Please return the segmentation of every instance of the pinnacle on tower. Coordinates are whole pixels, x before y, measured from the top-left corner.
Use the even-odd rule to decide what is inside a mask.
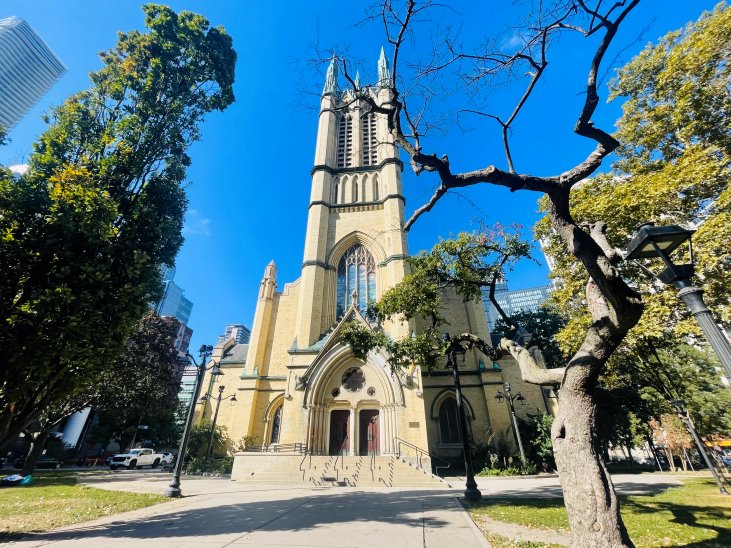
[[[264,275],[264,279],[276,279],[276,276],[277,268],[275,263],[272,259],[267,265],[265,269]]]
[[[325,83],[323,91],[323,95],[336,95],[338,90],[338,85],[337,80],[338,74],[337,61],[337,57],[333,56],[328,67],[326,75]]]
[[[356,71],[355,79],[354,80],[354,84],[356,89],[360,89],[361,86],[360,81],[359,71]]]
[[[382,87],[387,87],[391,85],[391,74],[387,59],[384,50],[382,46],[381,50],[380,55],[378,62],[378,85]]]

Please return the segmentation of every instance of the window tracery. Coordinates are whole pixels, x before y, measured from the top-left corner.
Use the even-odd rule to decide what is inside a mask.
[[[361,309],[364,313],[369,302],[376,300],[376,281],[375,262],[370,252],[363,245],[357,244],[349,248],[340,260],[337,271],[337,307],[336,314],[338,321],[355,300]]]
[[[350,114],[346,113],[340,117],[338,132],[337,167],[352,167],[352,152],[353,148],[352,127],[352,118]]]
[[[376,115],[372,111],[361,118],[361,122],[362,164],[365,166],[376,165],[378,160],[377,155],[376,121]]]

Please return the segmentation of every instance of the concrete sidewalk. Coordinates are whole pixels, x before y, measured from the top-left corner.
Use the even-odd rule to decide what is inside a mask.
[[[192,547],[214,546],[319,547],[347,548],[380,546],[387,547],[449,547],[472,548],[489,546],[456,499],[454,493],[447,490],[438,491],[385,489],[365,491],[348,488],[293,489],[277,488],[246,490],[227,480],[190,480],[186,478],[183,487],[189,496],[152,507],[30,536],[10,545],[20,547],[53,545],[59,546],[131,547],[142,543],[159,546]],[[120,480],[117,486],[130,489],[135,482],[131,477],[124,486]]]

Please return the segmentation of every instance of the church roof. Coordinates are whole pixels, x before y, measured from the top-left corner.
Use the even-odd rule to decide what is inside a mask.
[[[249,344],[236,344],[231,347],[225,351],[223,356],[219,363],[223,364],[233,364],[246,363],[246,358],[248,351]]]

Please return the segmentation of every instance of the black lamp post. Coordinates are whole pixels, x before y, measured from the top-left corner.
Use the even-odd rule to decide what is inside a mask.
[[[462,442],[466,476],[466,488],[464,494],[467,500],[475,501],[481,499],[481,493],[478,488],[475,480],[470,451],[469,447],[467,421],[464,409],[459,373],[456,357],[459,353],[464,354],[465,350],[460,344],[452,341],[448,333],[445,333],[442,338],[442,342],[448,346],[447,361],[447,367],[451,367],[453,374],[458,415],[458,424],[460,436]]]
[[[210,436],[209,437],[206,453],[205,462],[207,463],[210,461],[218,413],[220,405],[222,401],[230,399],[232,403],[236,402],[236,393],[222,398],[222,394],[226,387],[222,385],[218,388],[219,392],[217,398],[216,396],[217,401],[212,423]],[[203,396],[200,401],[207,401],[209,397]]]
[[[519,401],[523,405],[525,405],[526,398],[520,393],[512,394],[509,382],[505,381],[503,385],[504,392],[498,391],[495,397],[501,403],[502,399],[506,399],[509,407],[514,432],[520,453],[521,461],[524,467],[526,464],[526,458],[522,442],[520,435],[519,428],[514,406],[514,401]]]
[[[212,376],[219,376],[223,374],[219,368],[218,364],[214,363],[211,368],[206,368],[206,362],[211,355],[213,350],[212,345],[202,345],[199,350],[201,360],[200,365],[196,362],[190,353],[186,354],[190,361],[196,368],[196,380],[193,392],[193,396],[189,407],[178,453],[176,460],[173,478],[168,488],[164,493],[166,497],[176,498],[182,496],[182,492],[180,488],[180,479],[191,428],[194,416],[195,406],[198,400],[200,390],[206,371],[210,369]]]
[[[656,275],[657,279],[666,284],[672,284],[678,291],[678,296],[686,305],[701,327],[705,335],[718,357],[725,370],[727,378],[731,381],[731,346],[720,330],[703,299],[703,291],[690,282],[694,272],[691,236],[695,232],[675,225],[658,227],[651,223],[642,224],[628,246],[625,259],[661,258],[665,265],[664,271]],[[691,263],[678,265],[671,261],[670,254],[687,241]]]
[[[673,400],[671,403],[673,404],[679,417],[691,434],[698,450],[712,474],[721,494],[728,495],[728,493],[715,467],[711,461],[699,436],[694,427],[692,420],[687,411],[685,404],[682,400]]]

